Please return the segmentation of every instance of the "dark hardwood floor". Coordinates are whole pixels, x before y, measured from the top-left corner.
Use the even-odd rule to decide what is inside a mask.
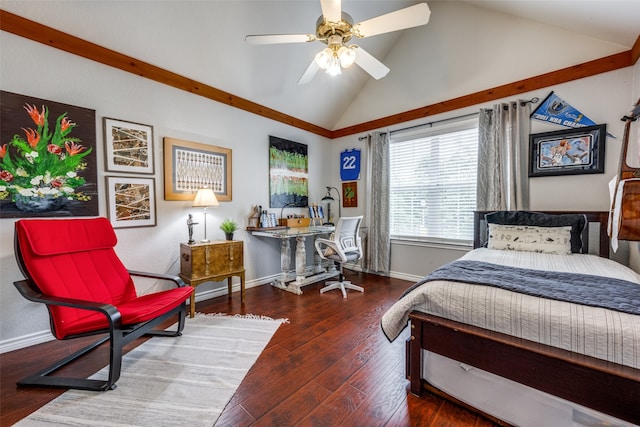
[[[351,272],[345,272],[350,280],[365,287],[365,294],[350,291],[346,300],[338,290],[319,295],[321,283],[303,287],[304,294],[300,296],[265,285],[246,290],[246,304],[240,305],[239,293],[234,293],[231,300],[225,296],[197,303],[196,310],[207,313],[256,314],[290,320],[280,327],[225,409],[216,426],[480,426],[495,426],[490,421],[426,392],[420,399],[409,393],[404,366],[404,344],[409,328],[394,343],[389,343],[381,331],[379,324],[382,315],[411,283],[381,276]],[[67,354],[80,346],[73,341],[53,341],[0,355],[0,426],[11,426],[64,391],[50,389],[22,388],[15,385],[18,379],[45,366],[47,360]],[[73,370],[89,375],[107,364],[106,353],[98,351],[75,364]],[[142,339],[130,346],[138,345]]]

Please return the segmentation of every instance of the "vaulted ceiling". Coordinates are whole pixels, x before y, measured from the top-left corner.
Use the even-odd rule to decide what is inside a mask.
[[[532,25],[539,29],[542,40],[556,40],[556,44],[548,46],[549,51],[569,51],[577,37],[594,43],[593,53],[583,52],[579,59],[590,60],[632,49],[640,33],[640,0],[603,0],[593,1],[556,0],[466,1],[450,0],[428,1],[432,11],[430,24],[425,26],[359,40],[358,44],[392,69],[387,77],[377,81],[355,66],[335,78],[320,72],[308,85],[298,85],[297,81],[319,50],[324,47],[320,42],[261,46],[251,46],[244,42],[244,35],[270,33],[314,33],[316,20],[322,13],[319,0],[221,1],[149,1],[3,0],[0,7],[7,11],[253,102],[329,130],[392,114],[443,100],[429,97],[433,90],[418,96],[408,93],[401,99],[363,114],[361,110],[367,92],[383,94],[408,89],[399,87],[402,80],[428,79],[430,70],[426,65],[437,50],[456,51],[456,46],[473,46],[477,41],[472,33],[461,31],[444,35],[440,32],[452,27],[452,13],[466,13],[466,23],[474,25],[473,17],[484,20],[500,17],[501,22]],[[357,22],[413,5],[418,1],[343,0],[343,9]],[[532,66],[531,75],[553,70],[535,70]],[[519,46],[519,50],[527,50],[528,46]],[[497,85],[511,82],[498,80]]]

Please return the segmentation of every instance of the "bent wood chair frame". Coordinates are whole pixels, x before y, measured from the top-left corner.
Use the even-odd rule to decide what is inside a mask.
[[[17,384],[21,386],[34,386],[58,388],[67,388],[96,391],[104,391],[116,388],[116,383],[120,376],[124,346],[144,335],[173,337],[181,335],[185,323],[186,305],[182,304],[151,320],[133,325],[122,325],[120,312],[113,305],[89,301],[67,298],[61,298],[43,294],[28,274],[24,264],[16,233],[14,240],[14,245],[16,257],[20,270],[26,279],[14,282],[15,286],[23,297],[31,301],[46,304],[48,309],[53,305],[83,309],[102,313],[107,319],[109,324],[108,328],[87,333],[67,336],[63,339],[70,339],[101,334],[107,335],[30,376],[21,379]],[[104,380],[57,376],[52,374],[100,346],[109,340],[109,367],[108,378]],[[131,275],[135,276],[160,279],[174,282],[178,286],[187,286],[178,276],[127,270]],[[177,316],[177,326],[175,330],[154,330],[173,316]]]

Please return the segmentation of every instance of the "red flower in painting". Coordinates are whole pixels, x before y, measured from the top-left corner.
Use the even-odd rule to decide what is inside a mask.
[[[77,125],[64,114],[59,115],[55,121],[55,126],[51,128],[49,122],[49,110],[44,104],[40,111],[36,106],[26,103],[23,107],[36,125],[36,129],[23,127],[24,134],[14,134],[12,139],[8,144],[0,145],[0,200],[7,200],[15,201],[16,196],[33,197],[63,198],[84,201],[90,200],[91,197],[77,190],[87,183],[85,178],[79,173],[87,168],[86,157],[93,152],[92,148],[81,145],[81,139],[70,135]]]
[[[45,117],[45,108],[43,104],[42,108],[42,112],[39,112],[37,108],[33,105],[25,104],[24,108],[29,114],[32,119],[36,125],[41,126],[43,126],[45,122],[46,118]]]
[[[5,170],[1,170],[3,171],[0,171],[0,180],[7,182],[9,182],[13,180],[14,176],[9,172]]]
[[[40,139],[40,134],[36,131],[30,128],[28,129],[22,128],[26,135],[28,140],[29,145],[33,148],[37,148],[36,147]]]
[[[66,117],[64,117],[61,121],[60,126],[61,128],[61,132],[64,132],[71,127],[76,125],[77,124],[71,121]]]
[[[62,149],[60,146],[53,144],[49,144],[47,147],[48,152],[58,155],[62,153]]]
[[[81,145],[74,142],[70,142],[69,141],[65,142],[65,148],[67,152],[70,156],[73,156],[78,154],[85,150],[85,149],[86,148]]]

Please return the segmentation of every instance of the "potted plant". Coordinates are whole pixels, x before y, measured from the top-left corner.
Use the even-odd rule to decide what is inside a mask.
[[[233,234],[238,228],[238,226],[235,220],[229,218],[225,218],[220,225],[220,229],[225,233],[226,239],[227,240],[233,240]]]

